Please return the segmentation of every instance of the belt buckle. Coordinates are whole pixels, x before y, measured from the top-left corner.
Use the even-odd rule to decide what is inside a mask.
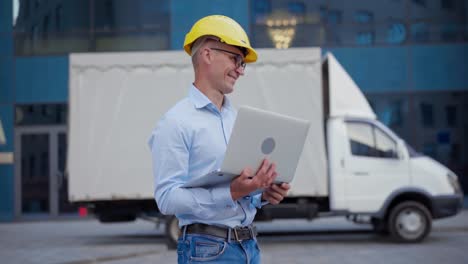
[[[238,235],[237,230],[236,228],[231,229],[234,231],[234,234],[236,241],[240,243],[242,240],[240,240]]]
[[[239,231],[244,232],[242,233],[244,237],[247,236],[243,233],[246,231],[248,231],[250,236],[250,237],[244,239],[240,239],[239,233],[237,228],[232,228],[233,232],[234,232],[234,236],[237,242],[240,242],[246,239],[251,239],[255,238],[255,231],[253,227],[249,226],[241,228],[239,228]],[[247,230],[245,230],[246,228]]]

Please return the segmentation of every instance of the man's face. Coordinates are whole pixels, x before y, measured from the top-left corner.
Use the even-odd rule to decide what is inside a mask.
[[[214,73],[212,80],[215,82],[215,86],[221,93],[226,94],[233,92],[234,87],[235,83],[240,76],[244,74],[244,69],[245,65],[244,60],[244,56],[241,51],[241,50],[236,47],[228,45],[221,43],[212,43],[207,47],[213,54],[215,62],[213,71]]]

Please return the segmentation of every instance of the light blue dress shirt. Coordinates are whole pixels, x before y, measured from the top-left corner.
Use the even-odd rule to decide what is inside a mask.
[[[245,226],[251,224],[256,213],[256,209],[261,207],[261,194],[243,197],[237,201],[233,201],[230,191],[230,183],[221,184],[213,187],[205,188],[185,188],[181,186],[192,178],[201,176],[220,168],[222,163],[237,113],[226,96],[221,111],[202,93],[192,85],[188,96],[180,101],[165,114],[153,131],[149,140],[152,156],[154,179],[154,196],[160,210],[163,214],[174,215],[178,218],[180,227],[193,223],[202,223],[228,227]]]

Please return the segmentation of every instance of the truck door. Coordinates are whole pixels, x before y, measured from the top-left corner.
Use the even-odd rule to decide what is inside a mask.
[[[385,200],[393,190],[409,183],[409,164],[407,159],[404,154],[399,156],[397,148],[397,139],[372,122],[364,121],[348,120],[346,123],[348,150],[345,155],[345,196],[348,201],[349,210],[353,212],[374,212],[379,210]]]

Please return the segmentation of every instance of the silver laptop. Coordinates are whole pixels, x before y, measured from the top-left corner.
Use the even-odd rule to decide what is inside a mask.
[[[195,177],[183,185],[185,187],[194,187],[211,186],[230,181],[235,177],[239,175],[245,167],[250,167],[255,174],[265,157],[271,162],[275,162],[278,175],[276,179],[277,183],[285,182],[290,183],[294,176],[297,165],[303,149],[308,132],[310,122],[305,120],[300,119],[251,107],[242,106],[239,110],[221,168],[208,174],[199,177]]]

